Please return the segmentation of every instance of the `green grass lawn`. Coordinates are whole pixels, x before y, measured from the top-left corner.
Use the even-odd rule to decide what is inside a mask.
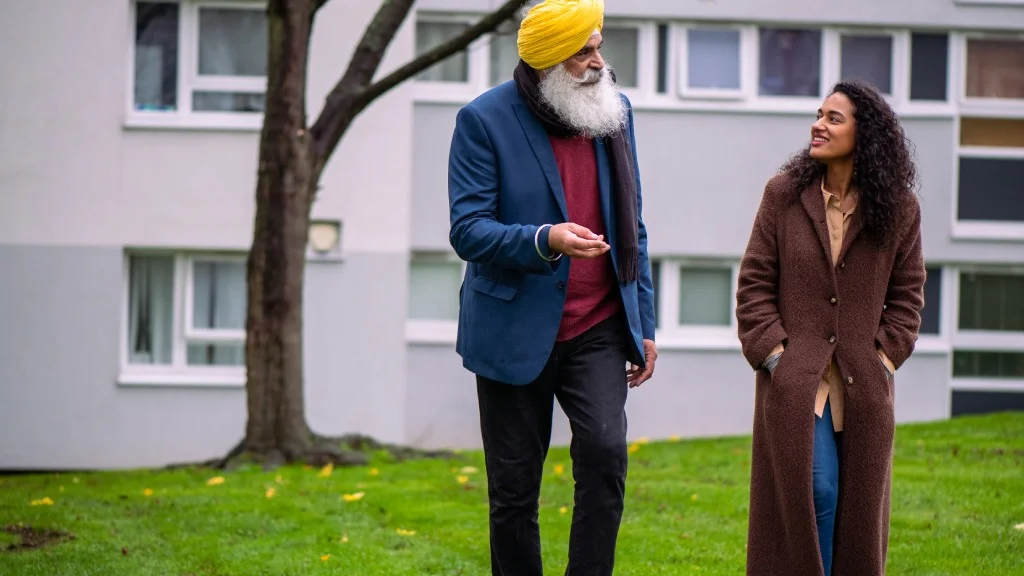
[[[486,486],[481,454],[472,452],[451,461],[420,461],[395,464],[379,459],[370,467],[334,470],[329,475],[298,466],[267,473],[251,468],[221,475],[207,470],[145,471],[0,477],[0,528],[22,525],[69,532],[74,538],[34,549],[0,551],[0,573],[24,576],[105,575],[218,576],[229,575],[488,575]],[[891,575],[1010,575],[1024,572],[1024,413],[953,419],[943,423],[901,426],[897,433],[889,562]],[[639,444],[631,455],[626,506],[617,552],[618,575],[743,575],[749,470],[749,437]],[[548,458],[541,501],[541,520],[546,573],[563,573],[572,503],[572,484],[567,449],[554,449]],[[0,550],[21,540],[0,531]],[[224,482],[207,484],[220,475]]]

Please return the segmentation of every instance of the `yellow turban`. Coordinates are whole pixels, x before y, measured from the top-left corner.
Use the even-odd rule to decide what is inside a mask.
[[[520,57],[531,67],[538,70],[545,69],[565,61],[583,48],[593,34],[603,28],[604,10],[604,0],[546,0],[532,8],[522,22],[518,35],[518,48]]]

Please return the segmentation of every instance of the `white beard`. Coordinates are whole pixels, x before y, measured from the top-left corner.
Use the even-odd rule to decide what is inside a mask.
[[[595,137],[604,137],[617,133],[625,126],[627,115],[626,107],[607,67],[599,71],[588,68],[583,78],[574,78],[563,65],[555,65],[541,81],[539,85],[540,96],[554,111],[563,122],[580,132]]]

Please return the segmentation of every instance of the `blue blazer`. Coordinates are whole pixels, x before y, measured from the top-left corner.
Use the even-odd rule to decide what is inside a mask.
[[[540,225],[567,222],[569,218],[557,163],[546,131],[521,98],[513,80],[485,92],[459,111],[450,150],[449,165],[450,243],[459,256],[468,263],[461,293],[457,348],[465,367],[476,375],[508,384],[528,384],[537,378],[551,355],[562,316],[571,261],[568,256],[551,263],[542,259],[534,242],[548,255],[547,226],[537,235]],[[644,365],[643,339],[655,339],[655,307],[641,199],[632,109],[624,95],[628,110],[628,134],[632,144],[637,178],[640,280],[619,285],[631,336],[628,358],[635,364]],[[601,205],[613,266],[617,266],[616,231],[610,163],[604,140],[595,139]]]

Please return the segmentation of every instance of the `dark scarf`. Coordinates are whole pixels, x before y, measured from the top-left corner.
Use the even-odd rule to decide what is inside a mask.
[[[617,133],[605,139],[609,154],[614,188],[613,197],[617,227],[618,278],[620,282],[627,283],[638,280],[639,266],[637,193],[633,154],[625,127]],[[529,108],[539,120],[548,133],[556,137],[567,138],[582,135],[577,131],[564,123],[541,97],[539,86],[540,81],[537,72],[521,60],[514,72],[514,78],[519,92]]]

